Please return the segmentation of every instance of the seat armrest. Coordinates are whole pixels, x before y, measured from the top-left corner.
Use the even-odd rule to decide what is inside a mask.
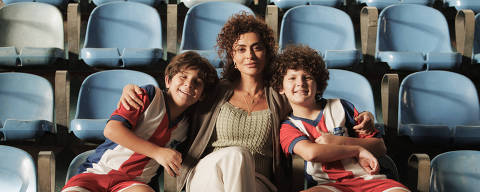
[[[381,91],[382,111],[383,119],[385,127],[385,136],[389,138],[393,138],[397,136],[398,132],[397,133],[398,127],[398,101],[399,83],[399,79],[398,74],[385,74],[382,80],[381,85]]]
[[[426,154],[413,154],[409,157],[408,162],[408,168],[409,184],[411,188],[415,189],[420,192],[427,192],[429,191],[430,179],[430,159],[428,155]]]
[[[38,177],[38,190],[42,192],[54,192],[55,190],[55,157],[53,152],[51,151],[40,151],[38,155],[38,163],[37,167]]]

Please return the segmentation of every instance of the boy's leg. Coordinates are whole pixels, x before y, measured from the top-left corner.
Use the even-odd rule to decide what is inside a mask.
[[[105,177],[105,175],[101,175],[90,173],[83,173],[76,175],[70,179],[69,180],[64,187],[63,186],[62,192],[71,192],[75,191],[82,192],[101,191],[107,189],[110,182],[110,179]]]
[[[256,191],[255,186],[256,186],[255,177],[255,167],[254,160],[250,152],[244,148],[240,147],[227,147],[211,153],[200,160],[192,172],[188,177],[186,188],[186,192],[195,191],[207,191],[211,192],[218,191],[240,192],[245,191]]]
[[[155,192],[151,187],[145,184],[141,184],[137,185],[129,186],[128,188],[124,188],[124,189],[120,191],[123,192]]]

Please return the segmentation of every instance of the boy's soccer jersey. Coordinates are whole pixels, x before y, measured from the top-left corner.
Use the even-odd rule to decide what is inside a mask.
[[[144,106],[138,110],[131,108],[131,110],[127,110],[122,106],[114,111],[109,120],[120,121],[136,135],[144,139],[163,147],[174,147],[185,140],[188,126],[187,121],[183,116],[177,119],[178,121],[170,123],[169,116],[164,93],[158,88],[152,85],[148,85],[142,88],[143,94],[138,96],[142,99]],[[122,172],[130,176],[135,180],[147,183],[155,175],[159,165],[156,161],[144,155],[136,153],[106,138],[106,141],[97,148],[94,154],[90,155],[85,163],[77,170],[80,173],[108,174],[111,172]]]
[[[293,154],[293,149],[296,143],[302,140],[309,140],[313,142],[324,132],[338,136],[357,137],[362,138],[377,137],[381,136],[378,130],[369,135],[359,135],[353,130],[353,126],[357,124],[354,119],[358,116],[358,112],[350,102],[340,99],[329,99],[327,100],[322,98],[319,102],[323,108],[315,120],[307,119],[290,115],[282,124],[280,132],[280,140],[283,151],[287,154]],[[362,177],[366,179],[381,178],[385,178],[385,175],[370,175],[360,166],[355,158],[349,158],[327,163],[311,162],[306,162],[306,167],[307,179],[312,180],[320,184],[329,183],[348,178]]]

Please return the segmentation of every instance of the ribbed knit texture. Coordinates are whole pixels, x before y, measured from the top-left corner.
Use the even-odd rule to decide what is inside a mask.
[[[235,146],[241,146],[247,148],[252,154],[254,156],[256,168],[256,172],[260,173],[267,177],[270,177],[272,173],[272,160],[271,123],[271,114],[270,110],[255,111],[248,115],[248,112],[234,106],[227,101],[221,108],[216,124],[216,139],[211,145],[217,150],[224,147]]]

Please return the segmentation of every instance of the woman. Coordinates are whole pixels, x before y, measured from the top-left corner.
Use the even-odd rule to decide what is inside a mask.
[[[269,69],[277,50],[272,31],[263,21],[248,13],[241,13],[231,17],[223,27],[217,38],[218,55],[225,56],[224,64],[223,80],[218,84],[217,90],[197,105],[192,121],[187,153],[184,158],[179,177],[177,177],[177,190],[181,190],[185,185],[187,191],[290,191],[291,175],[291,160],[282,154],[279,142],[279,130],[281,121],[290,113],[291,109],[286,99],[271,88],[267,82],[270,78]],[[124,90],[122,97],[122,103],[126,108],[127,102],[134,107],[139,107],[135,104],[136,96],[133,86],[129,85]],[[373,127],[373,116],[369,112],[360,114],[363,121],[359,128],[368,127]]]

